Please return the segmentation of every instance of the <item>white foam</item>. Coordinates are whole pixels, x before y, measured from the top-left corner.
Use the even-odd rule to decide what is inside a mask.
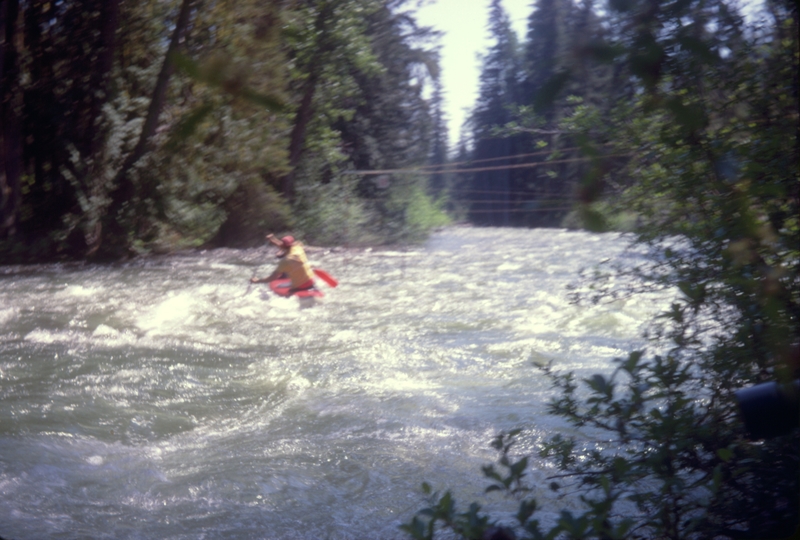
[[[196,305],[195,295],[191,292],[182,292],[165,300],[139,318],[136,323],[139,328],[149,333],[157,333],[170,334],[177,328],[188,326],[192,319],[193,310]]]
[[[95,287],[89,287],[77,285],[72,285],[61,291],[61,294],[69,296],[84,298],[89,297],[95,296],[100,290]]]
[[[120,335],[120,332],[113,328],[104,324],[99,324],[95,329],[92,334],[93,337],[116,337]]]
[[[10,321],[18,316],[19,310],[16,308],[8,308],[6,309],[0,309],[0,324],[6,324],[10,322]]]

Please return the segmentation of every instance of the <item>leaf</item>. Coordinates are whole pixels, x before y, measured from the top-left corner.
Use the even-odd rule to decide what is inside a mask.
[[[603,376],[599,374],[594,374],[590,379],[586,379],[587,384],[597,393],[606,394],[608,393],[608,384],[606,380]]]
[[[516,477],[521,477],[522,474],[527,467],[528,463],[528,457],[523,457],[522,459],[512,465],[510,469],[511,474]]]
[[[437,505],[437,510],[444,515],[448,516],[452,515],[454,509],[455,501],[453,500],[452,493],[448,490],[442,497],[439,501]]]
[[[537,504],[535,500],[522,500],[520,504],[516,517],[520,524],[524,524],[537,509]]]
[[[492,465],[487,465],[482,467],[483,472],[486,477],[498,481],[503,481],[501,477],[496,471]]]
[[[415,515],[410,523],[400,525],[399,529],[407,533],[416,540],[425,540],[431,537],[426,533],[427,527],[425,523]]]
[[[629,373],[633,373],[638,366],[639,362],[643,355],[643,351],[634,351],[629,354],[627,361],[622,364],[622,368]]]

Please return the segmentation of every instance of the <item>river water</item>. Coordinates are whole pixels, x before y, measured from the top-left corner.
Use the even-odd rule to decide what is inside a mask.
[[[544,410],[552,389],[534,363],[549,362],[585,376],[609,369],[609,361],[640,345],[640,329],[667,300],[640,296],[591,307],[570,304],[567,286],[577,280],[579,270],[607,259],[636,261],[620,235],[548,230],[450,228],[434,234],[424,245],[408,250],[308,250],[312,263],[334,275],[341,283],[313,307],[271,295],[265,285],[247,285],[252,274],[267,275],[276,261],[268,249],[218,250],[154,258],[110,266],[67,264],[0,267],[0,537],[17,540],[110,538],[117,539],[403,539],[397,528],[424,505],[419,486],[426,480],[436,489],[450,488],[461,503],[480,500],[486,484],[479,467],[496,459],[488,443],[501,430],[523,427],[529,442],[567,428]],[[545,518],[561,509],[544,487],[536,493],[546,507]],[[532,479],[546,486],[547,464],[533,461]]]

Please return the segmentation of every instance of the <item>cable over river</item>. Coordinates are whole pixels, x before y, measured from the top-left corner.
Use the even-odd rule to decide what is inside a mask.
[[[326,295],[321,304],[305,310],[296,299],[275,297],[266,285],[247,285],[251,275],[267,275],[276,262],[269,249],[207,251],[146,259],[110,266],[71,264],[0,266],[0,537],[17,540],[66,539],[403,539],[397,527],[425,505],[419,487],[426,480],[436,489],[451,488],[460,504],[484,499],[481,466],[496,461],[489,442],[501,430],[524,427],[532,440],[568,428],[544,412],[553,391],[534,363],[548,362],[584,376],[609,369],[609,360],[640,346],[640,327],[668,302],[665,297],[633,297],[589,308],[569,304],[567,285],[577,280],[579,270],[607,258],[634,258],[620,235],[548,230],[449,228],[414,250],[309,250],[310,261],[340,280],[335,290],[319,284]],[[533,461],[532,478],[542,483],[537,497],[555,516],[564,501],[548,504],[547,465]],[[484,498],[490,505],[502,502],[492,494]]]

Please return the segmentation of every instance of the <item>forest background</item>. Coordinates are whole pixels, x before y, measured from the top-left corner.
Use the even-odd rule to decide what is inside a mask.
[[[733,396],[735,389],[769,381],[788,383],[800,379],[800,214],[798,83],[798,3],[794,0],[767,0],[759,17],[746,19],[733,0],[611,0],[607,3],[537,0],[532,3],[527,35],[520,43],[499,0],[489,2],[490,47],[483,56],[479,96],[461,140],[449,145],[443,114],[435,31],[417,25],[412,4],[403,0],[141,0],[0,0],[0,262],[27,262],[69,259],[110,260],[200,246],[246,247],[262,243],[265,231],[293,231],[308,243],[349,246],[417,241],[452,219],[485,226],[562,227],[625,230],[653,255],[634,271],[641,287],[677,289],[681,294],[651,330],[665,354],[630,353],[611,376],[599,375],[580,383],[568,374],[548,372],[561,392],[550,408],[591,434],[526,442],[563,471],[551,486],[583,494],[584,512],[565,512],[556,528],[542,532],[523,484],[528,458],[514,455],[514,445],[526,431],[498,436],[499,466],[485,468],[491,491],[509,492],[519,503],[514,524],[482,514],[475,504],[460,512],[448,493],[431,492],[432,504],[404,528],[414,538],[431,538],[443,530],[465,538],[482,538],[491,530],[521,538],[568,536],[576,538],[761,538],[786,536],[798,526],[799,430],[754,443],[742,427]],[[575,301],[601,301],[637,292],[614,289],[616,268],[593,276],[592,287]],[[633,514],[620,509],[623,501],[635,505]]]
[[[356,169],[413,169],[445,157],[444,131],[435,90],[438,70],[432,31],[419,27],[400,3],[371,0],[258,2],[254,1],[36,1],[3,0],[0,4],[2,103],[2,151],[0,155],[0,251],[5,262],[77,258],[112,259],[197,246],[249,246],[263,242],[264,232],[294,230],[302,239],[319,244],[354,245],[419,240],[429,228],[448,221],[427,186],[428,174],[413,173],[368,178],[347,172]]]
[[[609,203],[638,188],[636,148],[615,131],[623,115],[634,116],[638,94],[674,62],[734,61],[756,39],[769,42],[797,5],[770,1],[763,12],[782,21],[746,23],[714,10],[736,11],[730,2],[688,3],[680,9],[685,20],[675,51],[660,51],[657,34],[636,37],[636,2],[582,3],[543,1],[532,4],[527,37],[520,43],[500,2],[490,2],[488,26],[492,44],[483,56],[478,99],[458,144],[448,141],[436,31],[416,24],[413,3],[406,0],[288,0],[268,3],[189,0],[32,2],[0,1],[2,112],[0,164],[0,256],[7,262],[78,258],[111,259],[198,246],[252,246],[262,241],[264,231],[291,231],[316,244],[359,245],[419,241],[433,228],[455,220],[493,226],[612,228],[630,230],[641,214]],[[651,101],[689,119],[702,106],[684,102],[675,91],[668,100]],[[667,12],[660,2],[643,2],[639,8]]]

